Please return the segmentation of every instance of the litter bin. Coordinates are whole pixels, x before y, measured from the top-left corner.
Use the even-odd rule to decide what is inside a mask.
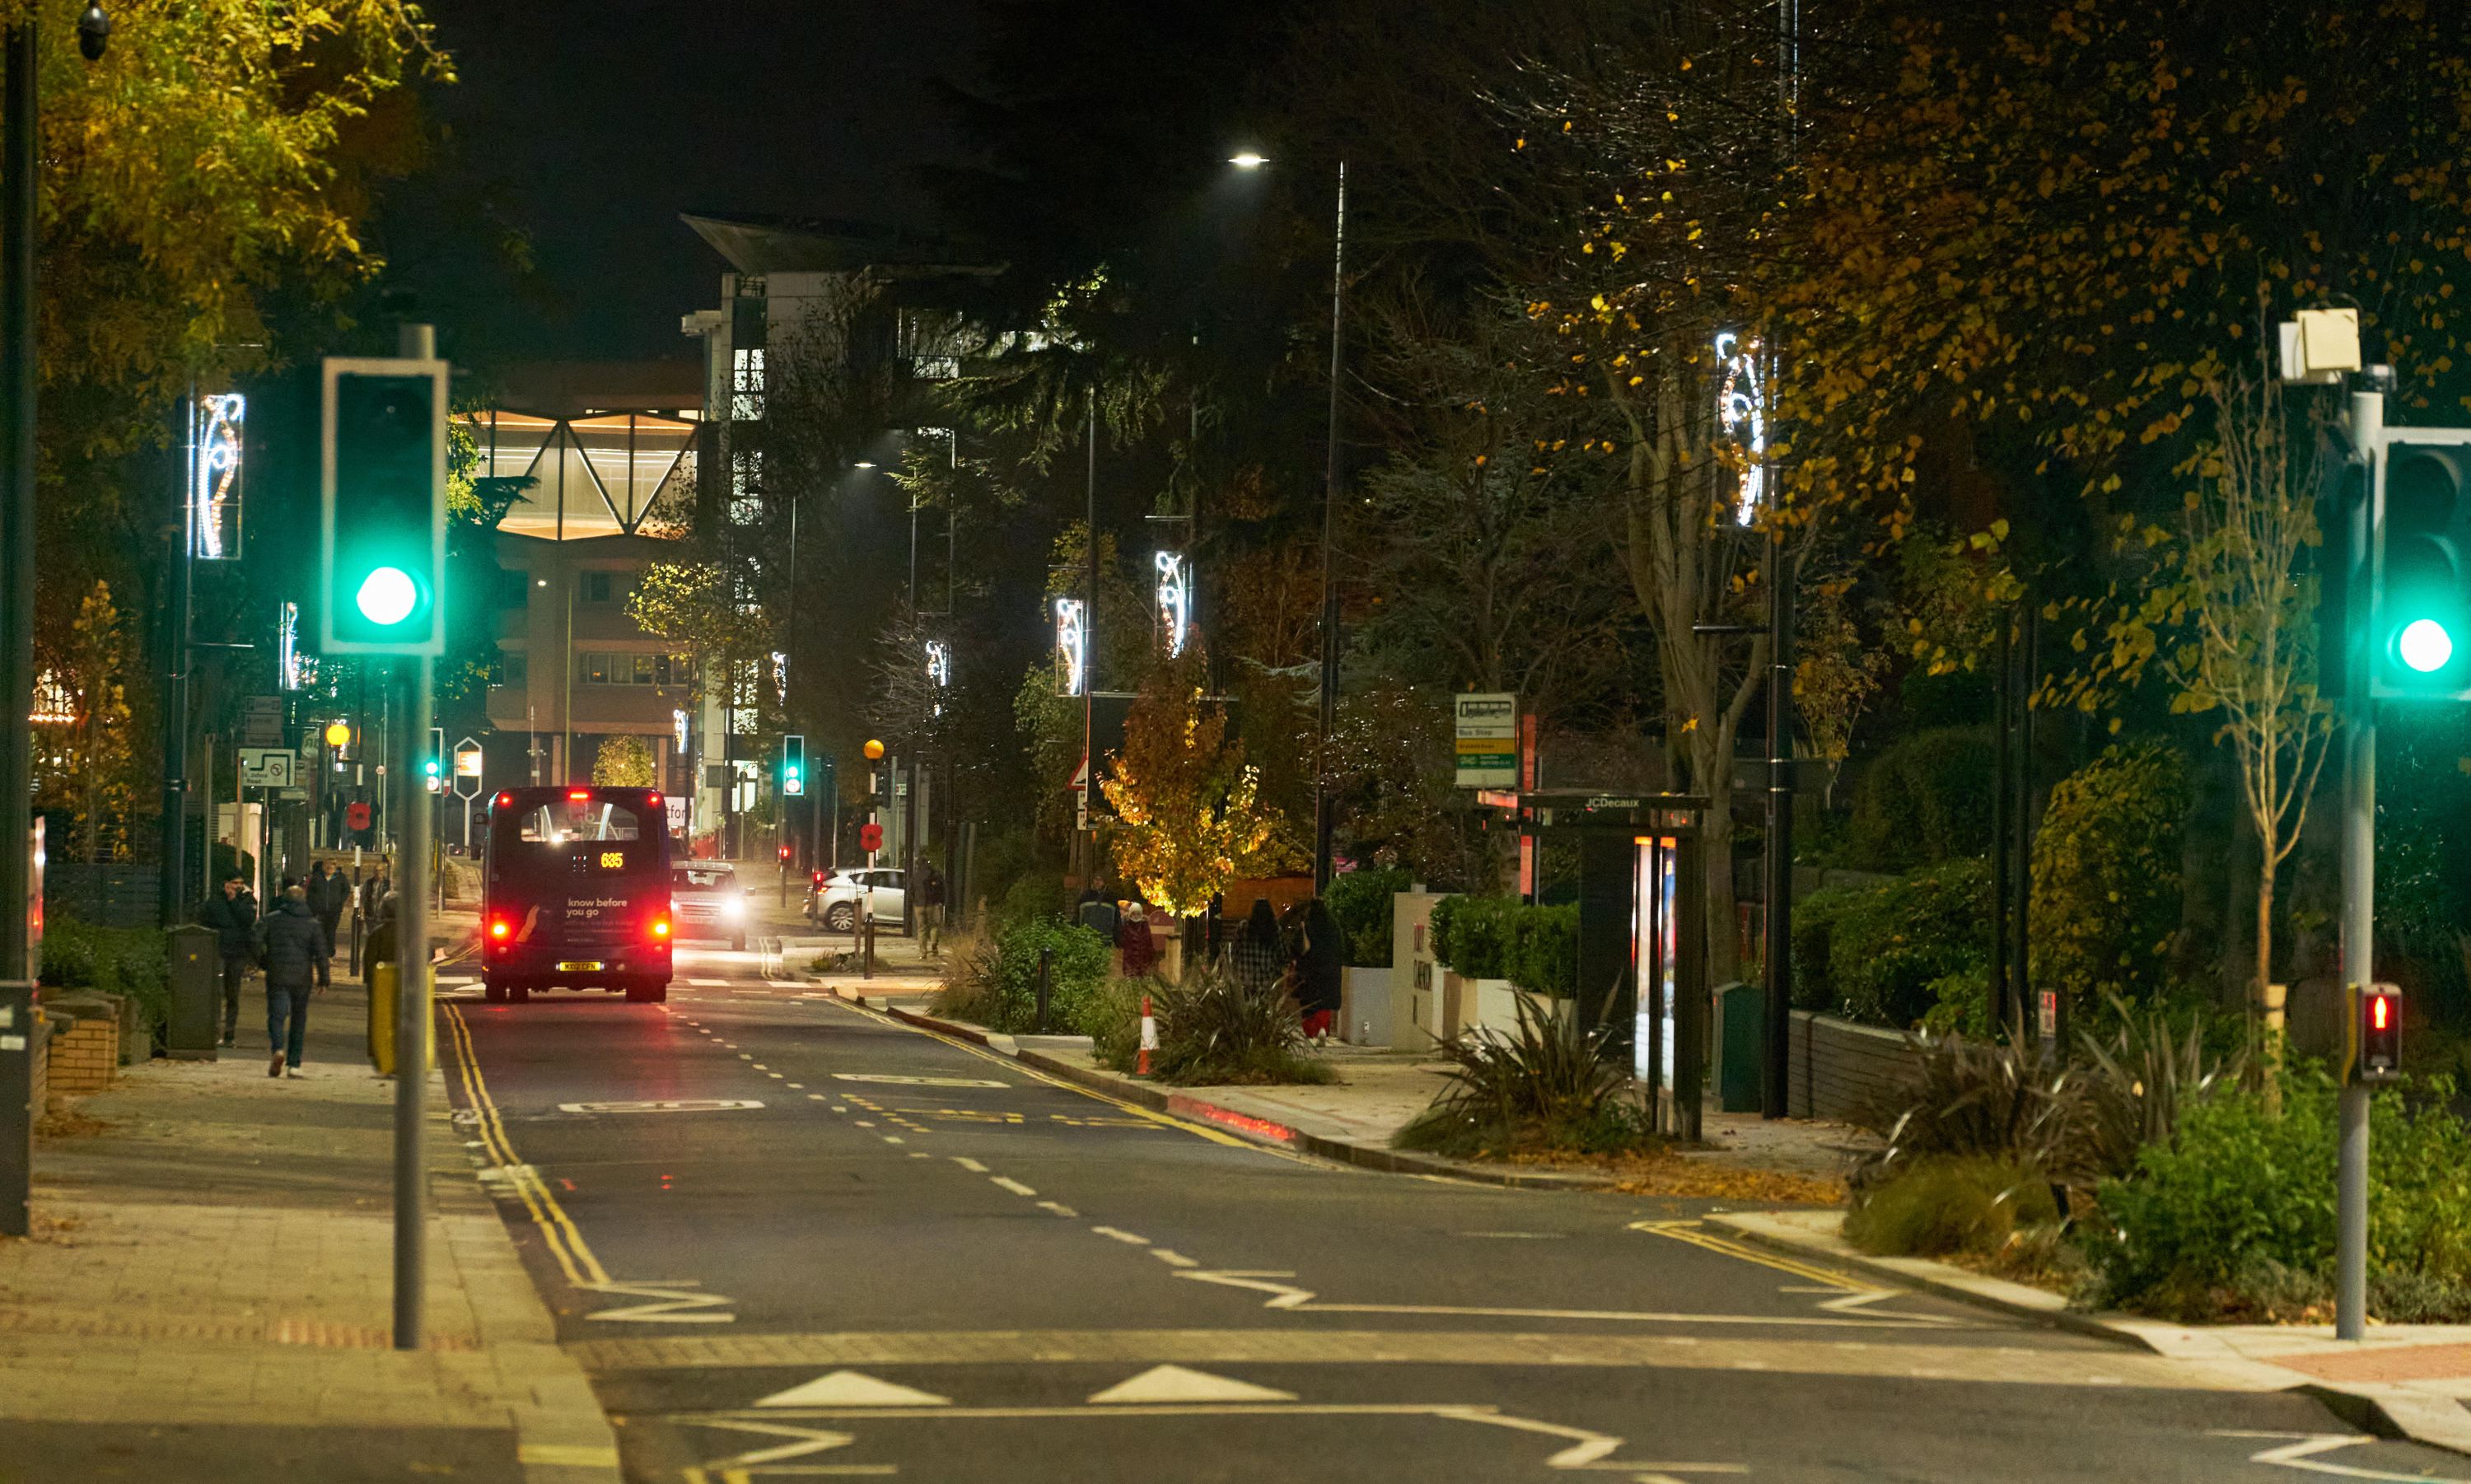
[[[168,930],[170,1003],[163,1029],[167,1056],[179,1059],[216,1059],[218,1054],[218,1026],[222,968],[216,931],[198,925],[183,925]]]
[[[1720,986],[1716,992],[1719,1021],[1718,1091],[1721,1110],[1728,1113],[1760,1112],[1763,1108],[1763,1055],[1766,990],[1761,986],[1735,983]]]
[[[368,993],[367,1046],[371,1064],[381,1075],[393,1075],[396,1068],[396,1032],[398,1009],[398,965],[388,962],[370,963],[365,978]],[[428,1070],[435,1070],[435,1011],[424,1025]]]

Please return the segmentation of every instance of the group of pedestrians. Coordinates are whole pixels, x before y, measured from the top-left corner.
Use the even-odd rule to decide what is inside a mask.
[[[321,860],[304,880],[284,879],[272,907],[261,915],[259,901],[237,870],[228,873],[199,909],[198,921],[217,933],[223,988],[223,1046],[236,1043],[242,985],[253,972],[264,971],[270,1049],[269,1077],[302,1077],[309,1001],[331,985],[331,965],[339,925],[354,898],[354,885]],[[365,919],[391,919],[393,900],[383,865],[361,888]]]
[[[1247,918],[1227,948],[1227,969],[1240,986],[1256,995],[1286,994],[1296,1001],[1307,1038],[1326,1039],[1334,1031],[1342,1001],[1345,934],[1324,902],[1316,896],[1290,908],[1283,923],[1266,898],[1255,898]],[[1116,932],[1123,976],[1138,978],[1153,971],[1157,954],[1144,906],[1137,900],[1126,906]]]

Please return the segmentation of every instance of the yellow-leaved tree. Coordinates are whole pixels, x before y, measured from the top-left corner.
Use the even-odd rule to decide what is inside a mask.
[[[1303,854],[1289,838],[1283,814],[1259,801],[1259,771],[1246,763],[1242,743],[1228,738],[1225,708],[1203,695],[1200,647],[1191,645],[1183,656],[1156,666],[1128,712],[1123,748],[1110,759],[1100,788],[1119,821],[1111,837],[1117,868],[1152,903],[1178,918],[1198,914],[1239,875],[1271,875],[1301,861]]]

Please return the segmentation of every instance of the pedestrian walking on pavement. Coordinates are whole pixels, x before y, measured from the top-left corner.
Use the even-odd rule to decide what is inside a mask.
[[[1139,979],[1146,977],[1153,971],[1157,954],[1143,903],[1136,899],[1128,903],[1117,934],[1117,945],[1120,954],[1120,968],[1123,978]]]
[[[271,1047],[270,1076],[300,1076],[309,1000],[326,978],[328,952],[325,935],[310,907],[303,886],[289,887],[267,917],[264,927],[268,1025]]]
[[[364,920],[374,922],[381,906],[392,892],[388,862],[381,859],[377,863],[371,875],[361,883],[361,909]]]
[[[919,895],[919,919],[920,950],[922,956],[934,956],[940,951],[945,917],[946,883],[941,872],[930,861],[924,865]]]
[[[240,873],[232,872],[221,883],[219,890],[207,898],[198,913],[198,922],[217,933],[223,986],[223,1046],[234,1045],[242,984],[258,961],[258,903]]]
[[[349,904],[352,889],[341,872],[330,868],[327,862],[320,860],[314,866],[306,887],[307,901],[324,934],[327,955],[331,959],[339,940],[338,931],[342,915]],[[322,976],[320,985],[329,982]]]
[[[1306,908],[1302,928],[1303,941],[1296,958],[1295,991],[1306,1038],[1325,1039],[1330,1035],[1343,1002],[1343,970],[1346,947],[1345,934],[1323,900],[1315,896]]]
[[[368,976],[371,966],[382,962],[391,963],[396,961],[396,914],[398,903],[397,894],[389,891],[375,905],[372,915],[372,925],[364,948],[364,977]]]
[[[1264,995],[1279,992],[1287,968],[1287,957],[1276,914],[1266,897],[1255,898],[1244,926],[1239,931],[1230,952],[1232,970],[1238,984],[1251,993]]]

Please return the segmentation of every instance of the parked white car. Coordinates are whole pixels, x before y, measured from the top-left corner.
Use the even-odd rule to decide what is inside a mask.
[[[906,905],[906,872],[892,868],[852,868],[825,872],[819,882],[812,885],[806,904],[806,917],[833,932],[853,932],[862,911],[868,912],[879,925],[897,925],[904,919]]]

